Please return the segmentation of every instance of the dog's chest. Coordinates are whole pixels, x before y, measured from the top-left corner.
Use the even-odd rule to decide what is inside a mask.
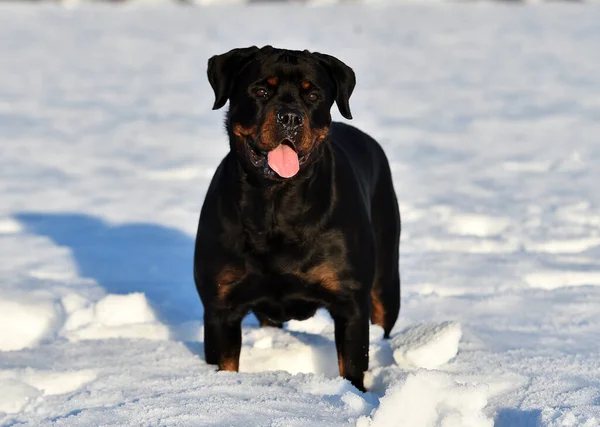
[[[284,232],[264,233],[264,235],[251,235],[244,253],[244,258],[253,266],[255,271],[266,277],[273,276],[293,276],[304,282],[311,283],[319,282],[333,275],[337,275],[347,268],[347,247],[345,239],[341,232],[334,230],[320,230],[311,234],[296,229],[294,233],[288,230]]]
[[[298,300],[315,301],[324,301],[334,298],[348,283],[348,268],[345,242],[340,233],[334,230],[323,231],[309,242],[298,241],[284,236],[272,235],[264,237],[259,246],[247,243],[242,251],[239,263],[227,266],[217,277],[222,302],[231,306],[270,302],[276,302],[284,312],[290,311],[282,305],[299,306]]]

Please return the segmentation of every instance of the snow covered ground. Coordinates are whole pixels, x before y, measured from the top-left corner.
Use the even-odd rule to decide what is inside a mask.
[[[477,5],[332,6],[313,8],[279,5],[197,8],[169,6],[88,6],[77,9],[0,3],[0,425],[69,426],[128,425],[210,426],[515,427],[600,426],[600,142],[600,6],[559,4],[539,6]],[[404,221],[402,244],[403,309],[391,342],[383,342],[381,329],[372,326],[371,361],[364,395],[338,376],[331,320],[324,311],[306,322],[291,322],[284,331],[258,328],[253,318],[246,319],[240,374],[218,373],[203,361],[201,307],[192,282],[191,260],[197,217],[210,177],[226,149],[221,112],[211,112],[213,96],[205,76],[207,57],[234,47],[268,43],[284,47],[318,50],[337,55],[355,69],[359,83],[351,100],[353,123],[379,139],[390,157]]]

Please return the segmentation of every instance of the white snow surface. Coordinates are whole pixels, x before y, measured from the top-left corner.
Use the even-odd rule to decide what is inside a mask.
[[[495,4],[341,5],[306,7],[299,5],[265,5],[214,7],[93,5],[71,8],[0,3],[0,422],[2,426],[87,426],[110,425],[213,426],[511,427],[600,425],[600,167],[600,9],[597,5],[555,4],[524,6]],[[221,112],[212,111],[213,95],[205,75],[208,56],[252,44],[316,50],[336,55],[355,69],[358,84],[351,100],[354,124],[380,140],[390,160],[403,216],[401,252],[402,311],[391,341],[383,341],[380,327],[371,326],[370,367],[365,380],[369,391],[363,394],[337,375],[332,321],[325,311],[304,322],[290,322],[284,330],[259,329],[253,316],[244,321],[241,373],[220,373],[203,361],[202,308],[192,280],[193,245],[199,210],[211,176],[227,148]]]
[[[417,368],[436,369],[448,362],[457,355],[460,339],[462,335],[460,324],[453,322],[444,322],[440,324],[418,324],[410,327],[402,331],[392,338],[390,344],[393,351],[393,356],[397,365],[405,369]]]

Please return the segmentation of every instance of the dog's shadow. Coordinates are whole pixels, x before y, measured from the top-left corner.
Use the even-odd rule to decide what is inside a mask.
[[[156,310],[161,321],[170,326],[202,318],[203,308],[196,291],[193,279],[193,261],[194,239],[179,230],[154,224],[138,223],[119,225],[112,225],[92,216],[76,213],[21,213],[15,216],[26,228],[28,232],[47,237],[59,246],[67,247],[71,250],[80,276],[93,279],[110,294],[126,294],[136,292],[144,293]]]

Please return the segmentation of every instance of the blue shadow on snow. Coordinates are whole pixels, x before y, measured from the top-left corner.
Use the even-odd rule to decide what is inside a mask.
[[[533,410],[520,410],[516,408],[500,408],[497,413],[494,422],[494,427],[536,427],[540,425],[541,419],[541,411],[537,409]]]
[[[154,224],[139,223],[118,225],[107,224],[100,219],[83,214],[57,213],[21,213],[15,216],[26,227],[29,232],[50,238],[55,244],[70,248],[77,265],[79,275],[93,279],[109,293],[120,294],[143,292],[157,310],[162,321],[171,325],[191,320],[201,320],[203,311],[202,306],[196,291],[193,279],[193,261],[194,239],[178,230]]]

